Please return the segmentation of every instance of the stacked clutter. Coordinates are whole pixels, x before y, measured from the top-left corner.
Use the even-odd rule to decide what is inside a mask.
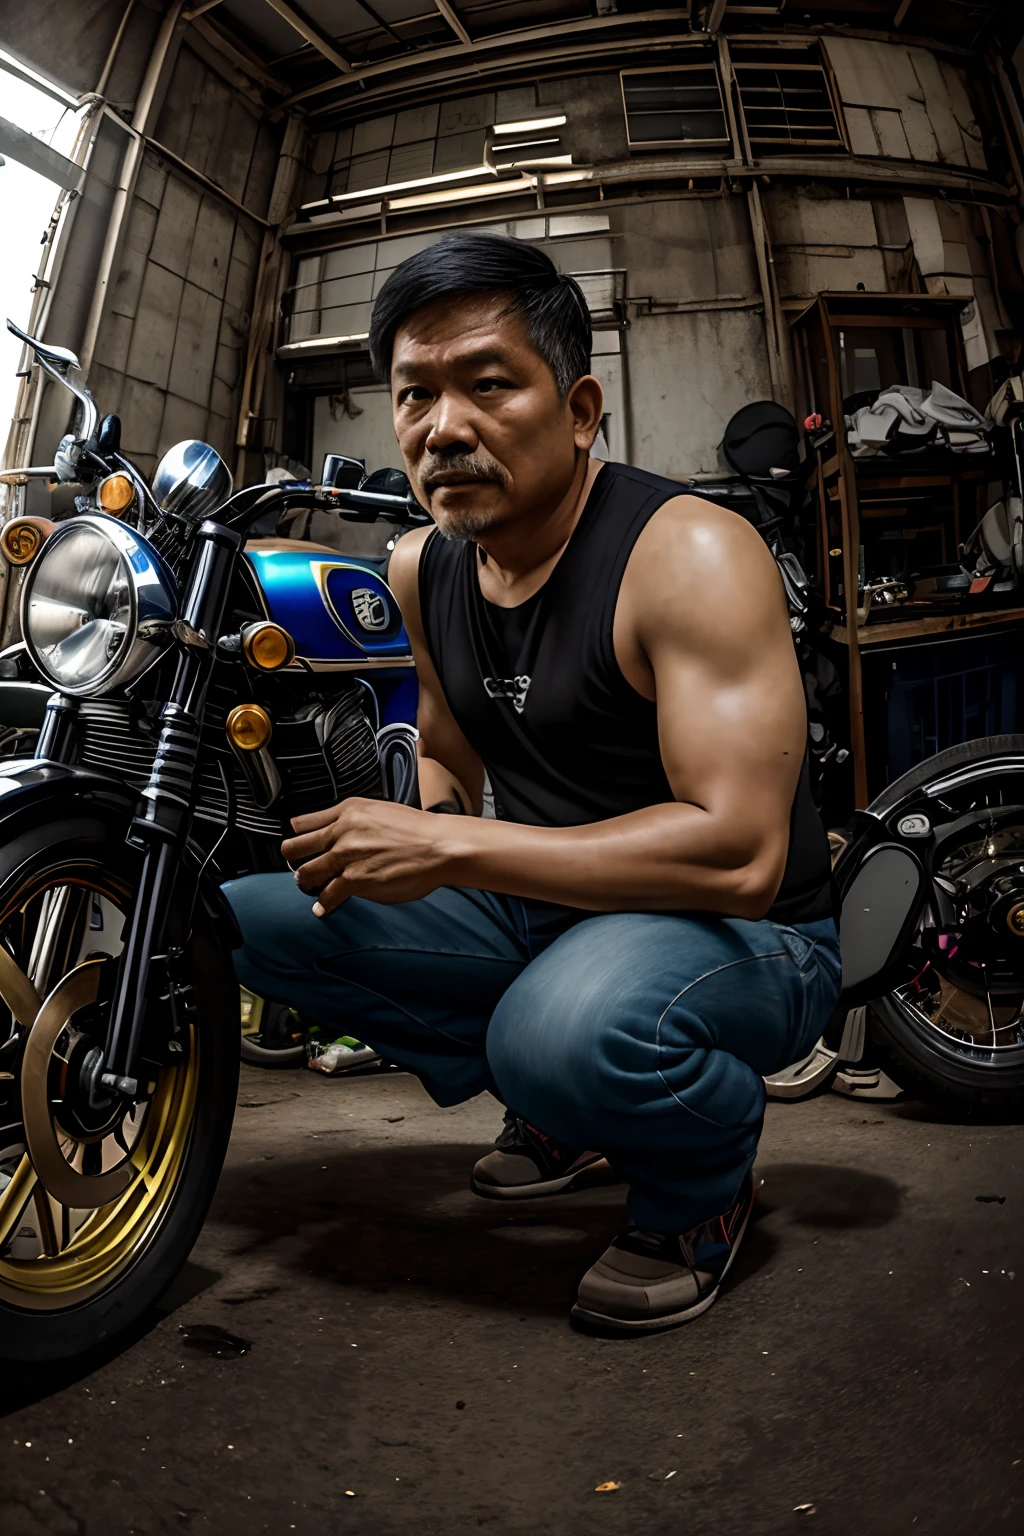
[[[988,452],[992,423],[961,397],[934,380],[928,393],[914,386],[898,385],[876,393],[871,401],[845,417],[848,443],[854,457],[901,456],[937,448],[964,454]]]
[[[963,546],[964,565],[972,554],[975,558],[973,573],[978,577],[990,577],[993,591],[1009,591],[1016,588],[1024,571],[1024,507],[1019,496],[1012,495],[992,505]]]

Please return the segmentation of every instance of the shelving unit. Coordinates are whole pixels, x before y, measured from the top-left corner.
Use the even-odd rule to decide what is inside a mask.
[[[817,411],[835,427],[835,449],[815,466],[816,572],[826,607],[825,635],[845,652],[855,804],[864,808],[870,800],[861,651],[929,639],[944,642],[957,631],[1003,630],[1024,620],[1018,594],[1008,594],[1004,605],[987,598],[985,607],[944,608],[939,602],[858,610],[846,600],[870,578],[892,574],[877,563],[900,558],[900,550],[912,541],[922,552],[914,563],[926,567],[956,560],[958,548],[985,512],[988,483],[995,471],[991,455],[934,450],[900,459],[878,456],[854,457],[847,439],[844,402],[863,391],[907,383],[927,389],[934,379],[966,398],[966,366],[958,316],[970,297],[824,292],[791,320],[803,417]]]

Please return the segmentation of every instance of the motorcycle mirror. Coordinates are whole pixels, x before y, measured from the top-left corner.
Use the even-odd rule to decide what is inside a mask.
[[[110,413],[102,419],[97,436],[97,450],[103,457],[119,453],[121,444],[121,424],[120,417],[116,414]]]
[[[416,500],[407,473],[393,468],[385,468],[368,474],[360,485],[360,490],[382,492],[391,497],[400,498],[404,504],[399,511],[397,506],[390,515],[392,520],[417,525],[428,524],[433,520]]]
[[[228,467],[213,448],[200,440],[185,440],[168,449],[158,465],[152,481],[153,496],[162,512],[182,517],[197,522],[223,504],[232,495],[233,481]]]
[[[71,368],[79,370],[81,366],[77,355],[68,349],[46,344],[23,330],[8,317],[7,324],[8,330],[28,345],[41,361],[46,361],[59,370],[65,371]]]
[[[361,461],[342,454],[327,454],[324,460],[321,484],[337,489],[354,489],[358,488],[365,474],[365,464]]]
[[[409,479],[406,472],[392,468],[384,468],[366,475],[359,488],[365,491],[378,491],[390,496],[406,498],[412,493]]]

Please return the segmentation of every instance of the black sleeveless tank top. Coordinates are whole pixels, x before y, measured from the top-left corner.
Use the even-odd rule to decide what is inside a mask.
[[[600,470],[569,542],[545,585],[522,605],[509,610],[490,603],[480,594],[475,544],[445,540],[435,529],[424,544],[419,567],[420,605],[428,646],[452,715],[488,770],[498,818],[538,826],[572,826],[595,822],[674,799],[660,756],[656,705],[642,697],[623,677],[613,649],[613,620],[622,576],[638,536],[660,506],[686,489],[675,482],[626,466],[608,463]],[[829,845],[811,796],[806,759],[794,798],[786,872],[769,916],[780,923],[810,922],[832,915]]]

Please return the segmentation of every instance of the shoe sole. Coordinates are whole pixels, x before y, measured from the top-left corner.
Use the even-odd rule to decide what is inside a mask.
[[[590,1175],[596,1172],[611,1172],[606,1159],[602,1158],[560,1179],[544,1181],[534,1184],[502,1186],[481,1184],[471,1177],[471,1190],[482,1198],[501,1200],[521,1200],[547,1197],[570,1192]]]
[[[573,1321],[604,1333],[632,1334],[662,1331],[682,1325],[700,1316],[714,1304],[739,1250],[756,1202],[752,1199],[741,1228],[717,1283],[712,1291],[691,1306],[678,1312],[647,1319],[622,1319],[589,1310],[575,1303],[569,1315]]]

